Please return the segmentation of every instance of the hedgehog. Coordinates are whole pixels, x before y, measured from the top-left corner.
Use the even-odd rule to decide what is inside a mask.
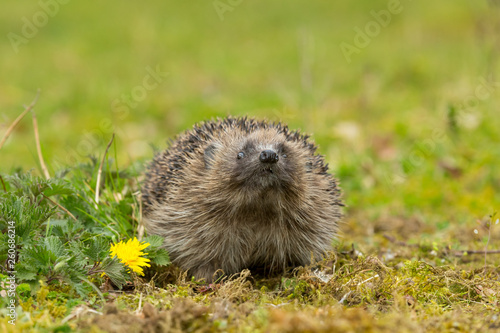
[[[342,216],[341,192],[336,180],[329,172],[323,156],[316,153],[317,147],[308,135],[289,129],[285,124],[245,118],[228,117],[198,124],[171,141],[168,148],[155,156],[149,167],[142,187],[143,221],[148,234],[164,237],[164,246],[169,252],[172,262],[196,278],[211,282],[220,274],[233,275],[246,268],[259,270],[267,275],[284,272],[289,268],[308,265],[319,259],[332,248]]]

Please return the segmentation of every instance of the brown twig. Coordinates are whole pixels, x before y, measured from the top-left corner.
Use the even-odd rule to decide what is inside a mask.
[[[492,254],[500,254],[500,250],[492,250],[488,251],[484,250],[457,250],[450,252],[455,256],[459,256],[475,254],[485,254],[483,255]],[[419,247],[419,245],[415,244],[409,244],[405,242],[401,241],[397,241],[394,237],[387,235],[383,235],[383,237],[387,239],[392,243],[396,244],[397,245],[408,247]]]
[[[390,242],[395,244],[398,245],[406,247],[419,247],[419,245],[415,244],[409,244],[403,241],[399,241],[394,238],[394,237],[387,235],[383,235],[383,237],[390,241]]]
[[[35,136],[37,152],[42,170],[42,171],[44,175],[47,180],[50,179],[50,175],[44,161],[41,149],[38,127],[37,119],[34,110],[32,110],[32,115],[34,132]]]
[[[28,112],[31,111],[37,102],[39,97],[40,91],[39,89],[34,99],[28,107],[25,107],[25,109],[15,120],[7,130],[4,136],[0,142],[0,149],[1,149],[15,127]]]
[[[101,177],[103,165],[108,151],[114,139],[115,134],[113,132],[112,137],[106,148],[105,152],[100,164],[98,171],[96,188],[95,195],[95,206],[96,210],[98,208],[99,198],[99,192]]]
[[[4,182],[3,178],[0,174],[0,181],[2,184],[3,189],[6,193],[7,191],[6,186]]]
[[[72,218],[76,221],[77,221],[76,217],[69,211],[65,208],[56,202],[52,200],[48,197],[42,193],[42,196],[50,202],[58,207],[65,212]]]
[[[500,254],[500,250],[487,250],[489,251],[481,250],[463,250],[465,251],[455,250],[457,251],[453,251],[453,255],[458,256],[468,255],[475,254],[484,254],[485,256],[489,254]]]

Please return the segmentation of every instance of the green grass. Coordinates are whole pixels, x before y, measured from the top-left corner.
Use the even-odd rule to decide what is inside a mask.
[[[76,0],[60,6],[59,10],[16,54],[8,40],[9,31],[21,35],[24,16],[30,20],[41,8],[37,1],[23,2],[8,0],[0,14],[0,74],[0,137],[41,88],[40,98],[36,106],[42,151],[52,177],[65,166],[74,167],[64,179],[89,202],[76,210],[84,223],[106,223],[122,237],[134,235],[140,209],[135,198],[144,163],[153,156],[153,146],[164,148],[166,140],[195,123],[215,116],[244,115],[280,120],[313,135],[342,186],[347,207],[339,251],[347,251],[352,243],[364,255],[358,258],[338,253],[334,282],[320,284],[305,271],[297,273],[291,285],[284,282],[262,288],[266,281],[255,280],[237,292],[238,283],[229,284],[226,291],[195,292],[190,281],[167,279],[176,286],[154,279],[164,290],[154,290],[148,279],[136,283],[136,291],[117,300],[120,311],[133,311],[139,306],[140,293],[161,311],[160,318],[170,318],[184,308],[191,309],[195,317],[180,320],[180,327],[242,331],[303,328],[312,331],[344,329],[356,321],[364,325],[351,329],[383,331],[396,326],[409,331],[482,331],[499,327],[498,319],[492,320],[500,296],[498,255],[475,254],[462,257],[451,251],[466,250],[500,249],[500,226],[494,224],[488,232],[489,217],[500,209],[500,62],[500,9],[498,1],[401,2],[402,11],[347,63],[339,44],[353,43],[355,26],[362,29],[373,19],[371,11],[387,10],[388,1],[365,1],[338,3],[319,1],[296,1],[286,2],[242,1],[220,19],[212,2],[151,1],[144,3],[110,1],[94,6]],[[5,180],[19,168],[41,175],[29,113],[17,126],[0,152],[0,173]],[[110,152],[110,172],[129,172],[132,180],[105,181],[104,206],[94,210],[92,202],[97,166],[90,170],[79,164],[89,162],[88,155],[102,156],[113,132],[117,134]],[[24,324],[41,330],[60,325],[62,299],[42,304],[39,297],[33,297],[32,321]],[[118,108],[115,101],[138,90],[149,70],[158,68],[169,74],[134,107]],[[368,258],[377,256],[388,269],[387,276],[356,286],[381,270]],[[423,262],[433,265],[432,280],[425,282]],[[224,300],[229,303],[227,316],[214,320]],[[89,307],[102,310],[98,295],[85,301]],[[48,285],[38,291],[72,293]],[[328,326],[328,318],[336,318],[340,326]],[[403,241],[406,245],[388,241],[384,235]],[[83,326],[73,319],[67,324],[74,328]],[[339,301],[351,290],[352,294],[340,306]],[[67,218],[62,211],[57,211],[57,219]],[[414,280],[412,286],[395,281]],[[67,203],[76,209],[78,200]],[[116,194],[123,191],[123,203]]]

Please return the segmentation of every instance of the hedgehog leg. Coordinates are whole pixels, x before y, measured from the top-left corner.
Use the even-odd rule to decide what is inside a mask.
[[[216,264],[214,263],[206,263],[201,266],[196,267],[189,270],[189,274],[190,276],[194,276],[197,280],[201,279],[205,280],[206,283],[211,283],[218,280],[220,277],[224,275],[224,271],[223,273],[222,270],[218,269]]]

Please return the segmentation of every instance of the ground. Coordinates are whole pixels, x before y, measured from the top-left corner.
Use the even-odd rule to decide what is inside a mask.
[[[312,135],[344,191],[345,217],[334,251],[323,261],[270,280],[246,274],[209,286],[192,281],[174,267],[152,267],[120,292],[109,286],[103,294],[106,306],[95,291],[82,299],[63,284],[43,283],[33,296],[23,296],[17,326],[9,325],[4,307],[0,324],[3,331],[121,331],[135,326],[145,331],[289,331],[352,331],[473,332],[500,331],[499,300],[500,229],[498,209],[500,204],[500,116],[500,36],[500,4],[496,0],[475,2],[361,1],[354,3],[241,1],[185,2],[164,1],[105,3],[96,6],[74,1],[21,2],[9,0],[0,16],[0,50],[0,139],[41,89],[35,108],[42,153],[51,178],[67,166],[74,167],[65,178],[73,188],[93,199],[99,162],[113,133],[117,133],[109,152],[109,175],[103,182],[101,205],[77,208],[74,202],[57,195],[52,198],[83,222],[86,212],[96,222],[111,224],[117,231],[113,241],[139,234],[140,208],[136,199],[145,163],[153,156],[154,147],[163,149],[168,138],[202,120],[224,115],[246,115],[283,121]],[[43,177],[30,113],[26,114],[0,148],[0,175],[6,180],[21,169]],[[121,171],[133,174],[117,191],[109,180]],[[59,207],[51,219],[69,218]],[[98,157],[92,167],[84,168],[90,154]]]

